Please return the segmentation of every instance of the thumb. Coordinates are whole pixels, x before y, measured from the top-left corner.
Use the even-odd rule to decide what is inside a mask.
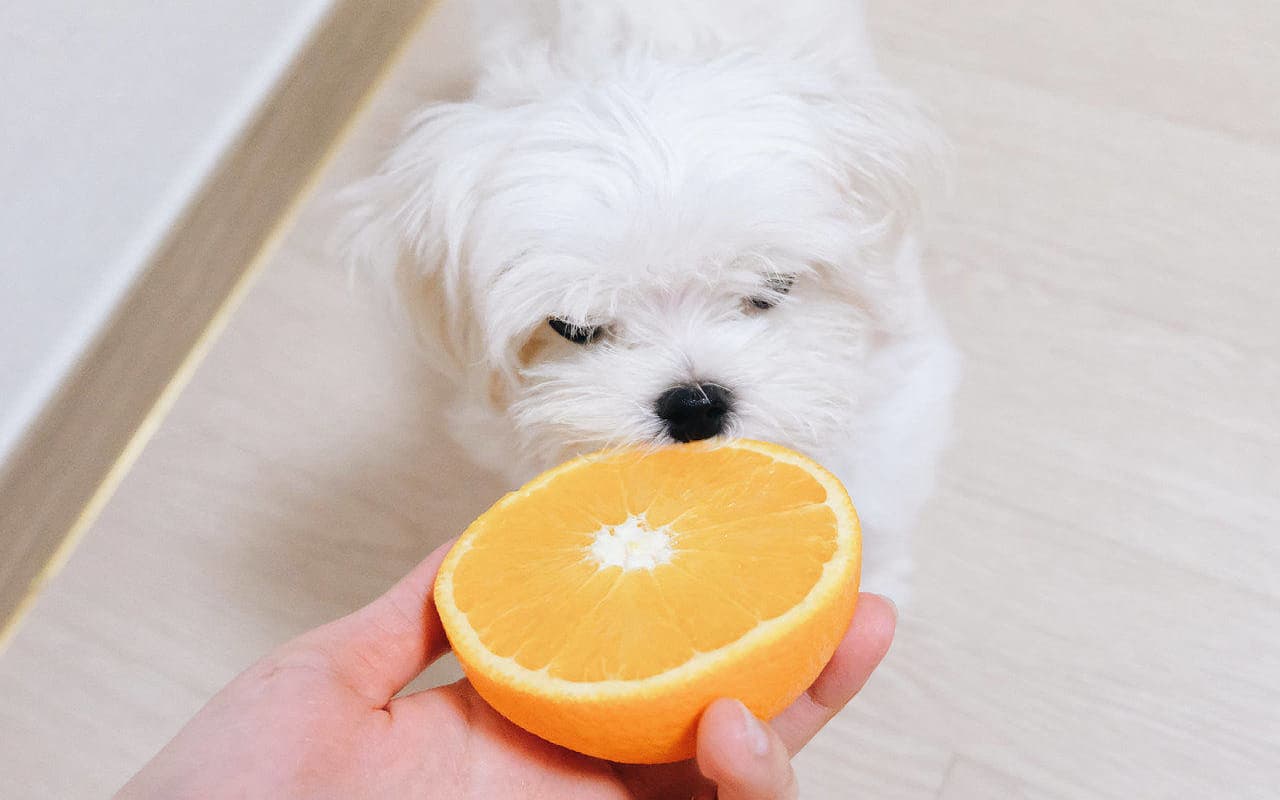
[[[377,706],[382,706],[449,648],[433,597],[434,584],[440,566],[456,539],[451,539],[440,546],[388,591],[363,608],[308,633],[286,646],[311,649],[322,654],[338,678]]]

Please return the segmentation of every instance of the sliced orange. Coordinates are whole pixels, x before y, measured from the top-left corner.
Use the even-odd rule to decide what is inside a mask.
[[[588,755],[628,763],[661,763],[693,756],[697,718],[716,697],[736,697],[764,720],[784,709],[817,677],[849,625],[856,601],[860,561],[859,524],[853,507],[839,480],[813,461],[774,444],[740,440],[683,445],[657,450],[615,450],[584,456],[555,468],[499,501],[469,527],[441,566],[435,589],[435,602],[456,655],[478,693],[508,719],[543,738]]]

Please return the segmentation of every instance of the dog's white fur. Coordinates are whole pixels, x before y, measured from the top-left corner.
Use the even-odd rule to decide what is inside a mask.
[[[478,460],[518,482],[573,454],[614,444],[665,440],[653,403],[668,387],[702,380],[730,388],[736,400],[729,433],[778,442],[806,452],[832,469],[846,484],[864,521],[865,588],[902,598],[909,567],[907,535],[927,494],[946,427],[957,358],[921,285],[916,227],[933,160],[933,134],[902,94],[886,85],[874,66],[858,2],[712,0],[472,0],[474,18],[488,23],[479,39],[482,67],[471,100],[426,108],[378,174],[355,186],[349,241],[352,261],[398,289],[437,370],[456,386],[450,427]],[[606,327],[601,341],[575,345],[549,329],[550,316]],[[798,276],[788,296],[770,290],[769,277]],[[777,300],[776,308],[757,310],[747,298]]]

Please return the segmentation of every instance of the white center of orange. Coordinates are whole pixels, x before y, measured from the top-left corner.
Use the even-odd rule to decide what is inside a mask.
[[[625,570],[642,569],[652,569],[657,565],[669,562],[672,556],[671,537],[666,528],[650,529],[642,516],[630,516],[621,524],[614,526],[606,526],[596,533],[589,550],[594,559],[603,567],[618,566]]]

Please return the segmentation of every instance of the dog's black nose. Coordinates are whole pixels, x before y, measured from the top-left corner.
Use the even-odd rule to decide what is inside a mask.
[[[656,414],[665,422],[669,435],[678,442],[685,442],[706,439],[717,435],[723,431],[732,405],[732,395],[728,390],[714,384],[700,384],[674,387],[663,393],[656,402]]]

